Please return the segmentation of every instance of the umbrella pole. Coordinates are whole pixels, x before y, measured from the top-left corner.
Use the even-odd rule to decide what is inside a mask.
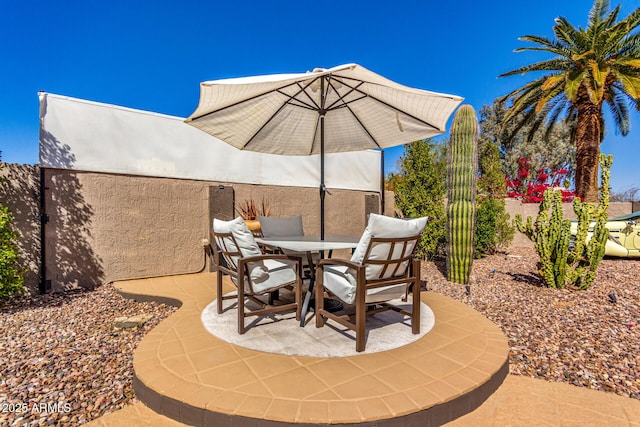
[[[381,210],[380,214],[385,216],[385,177],[384,150],[380,150],[381,155],[380,166],[380,175],[381,173],[380,182],[380,198],[381,196],[380,202]]]
[[[326,192],[324,174],[324,114],[320,114],[320,128],[321,140],[320,173],[320,234],[321,240],[324,240],[325,210],[325,196]]]
[[[324,124],[326,111],[325,110],[325,80],[323,76],[320,80],[320,94],[321,98],[320,103],[319,117],[320,123],[320,144],[321,148],[320,165],[320,228],[320,234],[321,240],[324,240],[325,235],[324,231],[325,221],[325,196],[326,190],[325,186],[324,165],[324,157],[325,153],[324,140]]]

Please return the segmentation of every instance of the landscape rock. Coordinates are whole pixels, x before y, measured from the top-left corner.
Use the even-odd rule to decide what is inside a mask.
[[[128,317],[124,316],[116,318],[113,325],[117,328],[123,329],[140,327],[153,318],[152,314],[139,314],[134,316]]]

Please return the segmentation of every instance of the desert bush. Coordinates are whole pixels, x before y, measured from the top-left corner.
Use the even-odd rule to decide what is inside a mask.
[[[506,210],[504,198],[506,193],[505,181],[500,162],[499,150],[496,144],[490,141],[485,141],[479,148],[479,158],[480,176],[478,180],[475,237],[475,257],[479,258],[496,252],[509,246],[515,234],[515,227],[511,224],[510,217]]]
[[[429,220],[421,239],[416,255],[421,258],[431,259],[442,253],[446,240],[446,220],[444,200],[445,196],[446,168],[446,145],[437,143],[430,139],[409,143],[405,148],[405,154],[400,160],[400,171],[390,179],[395,195],[395,205],[404,217],[417,217],[428,216]]]

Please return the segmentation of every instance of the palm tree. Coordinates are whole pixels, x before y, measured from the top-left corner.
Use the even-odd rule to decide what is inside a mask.
[[[640,25],[640,7],[624,19],[618,21],[620,6],[609,12],[609,0],[595,0],[590,12],[587,28],[574,27],[563,17],[556,18],[553,28],[555,39],[528,35],[519,40],[535,43],[537,46],[520,48],[515,51],[541,51],[556,55],[551,59],[525,66],[503,74],[499,77],[536,72],[545,72],[546,74],[504,96],[501,101],[512,101],[504,122],[517,121],[516,131],[531,123],[530,133],[540,128],[550,130],[561,117],[571,126],[576,149],[576,165],[575,186],[577,195],[584,201],[597,202],[599,146],[604,134],[603,105],[607,105],[611,112],[615,126],[624,137],[630,131],[629,112],[630,105],[640,111],[640,34],[632,32]]]

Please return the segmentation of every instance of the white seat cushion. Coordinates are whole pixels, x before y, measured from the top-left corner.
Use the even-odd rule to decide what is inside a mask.
[[[235,239],[239,247],[240,248],[236,248],[232,241],[225,242],[228,250],[233,251],[239,250],[243,257],[261,255],[262,253],[252,233],[248,228],[243,218],[239,216],[233,220],[229,221],[223,221],[215,218],[213,222],[213,229],[214,233],[231,233]]]
[[[296,276],[295,261],[285,260],[272,260],[268,259],[266,260],[248,263],[249,276],[253,285],[253,290],[249,286],[249,281],[245,279],[245,291],[249,293],[262,293],[274,288],[278,287],[296,280]],[[263,255],[253,235],[242,218],[239,217],[231,221],[222,221],[218,219],[214,219],[213,226],[214,233],[231,233],[238,244],[239,248],[236,247],[231,239],[220,239],[219,246],[226,245],[227,250],[233,252],[239,250],[243,257]],[[235,256],[232,260],[237,267],[238,260]]]
[[[249,269],[252,273],[253,292],[258,294],[263,293],[268,291],[296,281],[297,275],[295,261],[289,260],[283,260],[265,259],[260,266],[266,270],[261,270],[265,273],[254,278],[253,271],[250,264]]]
[[[355,271],[345,266],[335,266],[325,265],[323,275],[323,286],[341,300],[348,304],[353,304],[355,300],[357,283]],[[365,303],[374,303],[387,301],[401,297],[405,295],[406,284],[395,285],[377,288],[369,289],[365,298]]]

